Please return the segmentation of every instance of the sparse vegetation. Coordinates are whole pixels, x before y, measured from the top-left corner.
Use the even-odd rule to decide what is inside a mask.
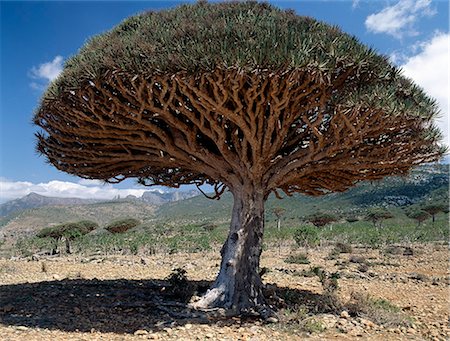
[[[309,264],[310,262],[306,253],[297,253],[287,257],[285,260],[286,263],[297,264]]]
[[[385,299],[380,299],[374,298],[367,294],[353,293],[350,300],[346,305],[347,308],[352,316],[359,316],[367,318],[376,323],[387,327],[400,326],[411,326],[411,319],[406,314],[402,312],[400,308]]]
[[[320,241],[319,234],[317,228],[309,226],[301,226],[296,230],[294,235],[294,239],[297,245],[301,247],[313,247],[318,245]]]

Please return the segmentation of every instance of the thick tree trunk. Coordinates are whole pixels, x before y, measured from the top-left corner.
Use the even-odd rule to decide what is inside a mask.
[[[194,306],[198,308],[206,308],[217,307],[224,308],[235,314],[252,314],[257,313],[263,317],[269,317],[270,311],[267,306],[262,291],[263,287],[259,272],[259,263],[262,250],[262,240],[264,228],[264,194],[260,191],[252,189],[248,191],[234,192],[234,203],[229,235],[221,251],[222,258],[220,271],[213,285],[203,297]]]

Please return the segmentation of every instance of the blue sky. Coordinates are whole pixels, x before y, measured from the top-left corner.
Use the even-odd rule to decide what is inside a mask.
[[[87,181],[65,174],[46,164],[44,158],[37,155],[34,150],[36,128],[31,123],[33,112],[45,87],[60,71],[65,60],[76,52],[90,36],[98,34],[113,27],[126,17],[150,9],[161,9],[175,6],[184,1],[100,1],[96,2],[82,1],[9,1],[0,1],[1,28],[0,139],[0,202],[25,195],[32,191],[45,195],[107,198],[119,194],[123,195],[130,194],[140,195],[146,189],[135,185],[134,181],[128,180],[117,186],[103,186],[95,181]],[[449,4],[448,0],[434,1],[429,0],[337,1],[299,1],[268,1],[280,7],[293,9],[300,15],[306,15],[339,26],[345,31],[356,36],[364,43],[373,47],[382,54],[389,55],[394,63],[403,67],[406,75],[412,78],[441,103],[442,119],[438,124],[445,133],[448,145],[449,87]]]

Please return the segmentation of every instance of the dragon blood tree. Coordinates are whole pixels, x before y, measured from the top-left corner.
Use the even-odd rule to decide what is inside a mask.
[[[385,176],[406,174],[413,165],[436,160],[444,151],[439,145],[439,133],[431,121],[438,111],[436,103],[383,57],[335,27],[259,2],[231,2],[210,4],[201,2],[158,12],[149,12],[128,18],[110,31],[94,37],[73,57],[66,62],[63,72],[50,86],[43,97],[33,122],[44,130],[38,134],[38,149],[56,168],[81,177],[115,182],[134,177],[142,184],[178,187],[183,184],[211,185],[216,199],[228,189],[234,198],[229,235],[221,251],[222,261],[219,274],[212,287],[198,303],[197,307],[225,307],[236,313],[251,311],[265,312],[267,307],[258,270],[264,226],[264,204],[269,195],[301,193],[315,196],[344,191],[359,181],[379,179]]]

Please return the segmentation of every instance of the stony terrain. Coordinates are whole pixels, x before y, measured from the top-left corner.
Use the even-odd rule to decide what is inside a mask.
[[[380,251],[354,247],[353,254],[342,253],[335,259],[327,259],[330,249],[311,250],[309,256],[310,264],[289,264],[284,261],[291,249],[264,251],[261,265],[269,270],[263,278],[268,287],[280,297],[298,297],[308,313],[303,315],[291,305],[280,310],[280,323],[264,323],[255,319],[227,319],[218,312],[196,312],[187,308],[179,299],[175,299],[166,279],[176,267],[187,270],[188,286],[197,287],[200,292],[216,274],[220,261],[218,252],[146,256],[113,256],[93,255],[89,257],[76,256],[55,258],[39,257],[24,259],[0,259],[0,340],[140,340],[147,339],[170,340],[433,340],[446,340],[449,336],[448,318],[449,296],[448,250],[445,244],[434,243],[425,245],[414,245],[410,248],[397,248],[397,252],[385,253]],[[302,275],[312,266],[321,266],[328,271],[338,271],[340,275],[337,295],[341,302],[348,302],[357,293],[384,300],[397,307],[407,323],[398,325],[388,318],[349,314],[344,305],[343,311],[327,312],[314,310],[323,300],[323,287],[316,276],[307,277]],[[369,265],[365,270],[356,256],[364,257]],[[297,324],[292,316],[296,312],[301,320]],[[301,318],[311,322],[307,329]]]

